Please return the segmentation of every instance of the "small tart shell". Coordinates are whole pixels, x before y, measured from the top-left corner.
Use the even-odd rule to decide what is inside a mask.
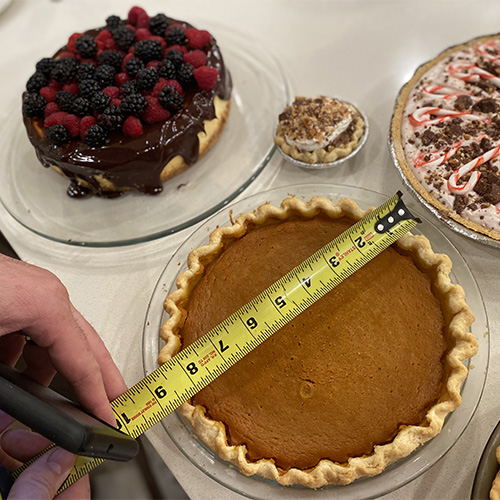
[[[311,152],[304,151],[300,151],[296,146],[292,146],[286,141],[284,132],[278,124],[274,141],[277,146],[286,154],[291,157],[309,164],[328,163],[333,162],[350,154],[357,147],[365,132],[366,126],[364,119],[355,107],[348,103],[344,103],[349,107],[353,114],[354,128],[350,141],[343,146],[334,148],[329,147],[321,148]]]
[[[204,408],[186,403],[180,407],[180,413],[192,426],[198,436],[223,459],[237,465],[244,475],[258,475],[274,480],[283,485],[298,484],[312,488],[318,488],[330,484],[347,484],[363,476],[374,476],[380,473],[391,463],[410,454],[419,446],[437,435],[441,430],[446,416],[461,404],[460,388],[469,371],[462,363],[477,353],[477,339],[468,331],[475,318],[466,303],[464,292],[460,286],[450,282],[451,261],[446,255],[433,253],[429,242],[424,236],[407,234],[396,242],[403,249],[411,253],[417,264],[431,274],[436,288],[440,294],[451,342],[445,362],[446,379],[443,384],[442,393],[437,403],[430,407],[424,420],[420,425],[402,426],[391,443],[375,446],[372,454],[350,458],[346,463],[335,463],[326,459],[321,460],[314,468],[306,470],[291,468],[285,471],[276,467],[272,459],[263,459],[253,462],[247,459],[245,445],[233,446],[228,444],[226,429],[223,423],[208,418]],[[356,221],[368,213],[361,210],[353,200],[343,199],[336,204],[323,197],[315,197],[305,203],[295,198],[284,199],[279,208],[266,203],[252,213],[241,214],[231,226],[218,228],[211,233],[209,244],[193,250],[188,257],[188,269],[178,277],[176,290],[165,299],[164,306],[170,317],[161,329],[160,336],[166,343],[159,355],[159,364],[165,363],[181,349],[180,331],[187,315],[185,306],[206,265],[217,257],[228,243],[245,235],[249,225],[261,225],[270,220],[286,220],[297,215],[304,218],[312,218],[321,212],[333,219],[346,216]]]

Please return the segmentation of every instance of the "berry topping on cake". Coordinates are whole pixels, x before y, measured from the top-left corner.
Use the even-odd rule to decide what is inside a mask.
[[[97,51],[97,43],[93,37],[89,35],[81,35],[76,39],[74,44],[75,52],[83,58],[92,58],[96,55]]]
[[[149,29],[152,34],[160,36],[163,36],[170,22],[166,15],[160,13],[150,18],[149,23]]]
[[[84,142],[88,145],[92,147],[99,147],[105,144],[107,136],[106,131],[99,125],[90,125],[86,131],[84,137]]]
[[[45,133],[46,138],[52,143],[57,146],[60,146],[70,141],[71,137],[67,129],[63,125],[54,125],[48,128]]]
[[[215,68],[211,68],[206,66],[202,66],[194,70],[193,74],[196,81],[200,89],[209,91],[213,89],[217,80],[218,76],[218,70]]]
[[[165,85],[158,95],[158,99],[161,105],[172,113],[174,113],[182,109],[184,103],[184,99],[174,87],[169,85]]]
[[[132,137],[137,137],[143,133],[143,127],[141,121],[137,117],[133,116],[128,116],[123,125],[123,132],[125,136]]]
[[[134,54],[145,63],[152,60],[160,60],[163,55],[163,49],[160,41],[148,39],[150,40],[141,40],[135,44],[135,49]]]

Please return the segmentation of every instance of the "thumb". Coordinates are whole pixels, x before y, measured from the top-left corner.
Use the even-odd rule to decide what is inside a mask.
[[[42,500],[53,499],[56,495],[57,491],[67,477],[75,462],[75,455],[61,448],[56,448],[49,451],[43,455],[27,468],[14,483],[8,496],[8,500],[23,500],[27,499],[38,500]]]

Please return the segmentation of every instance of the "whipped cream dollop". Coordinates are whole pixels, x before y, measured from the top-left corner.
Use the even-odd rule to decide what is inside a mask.
[[[285,109],[279,118],[280,126],[284,133],[285,140],[291,147],[295,147],[300,151],[312,152],[318,149],[323,149],[334,142],[341,134],[347,130],[354,117],[352,110],[345,103],[329,97],[321,96],[314,98],[297,97],[293,103]]]

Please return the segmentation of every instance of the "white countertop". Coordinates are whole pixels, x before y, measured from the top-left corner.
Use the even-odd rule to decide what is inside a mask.
[[[277,56],[290,80],[295,94],[310,96],[321,94],[339,95],[358,104],[370,120],[370,135],[363,151],[354,159],[335,169],[319,172],[296,170],[275,154],[261,176],[244,192],[243,196],[277,186],[316,182],[363,186],[391,196],[398,189],[406,191],[389,155],[387,137],[393,103],[399,89],[419,64],[433,57],[446,47],[474,37],[499,31],[500,3],[492,1],[437,1],[357,0],[353,1],[299,0],[248,0],[241,2],[226,0],[191,0],[183,2],[157,2],[144,0],[141,4],[151,14],[162,12],[179,19],[207,19],[242,29],[259,39]],[[0,203],[0,228],[23,260],[52,270],[66,286],[75,305],[100,333],[130,387],[142,378],[142,332],[146,309],[157,279],[172,254],[189,235],[192,229],[150,242],[115,249],[75,247],[54,242],[36,235],[16,222]],[[499,366],[495,361],[500,354],[500,342],[496,337],[500,316],[497,304],[500,269],[499,250],[470,240],[451,231],[428,215],[464,256],[481,289],[490,323],[491,359],[483,397],[469,427],[448,454],[420,477],[383,498],[468,499],[476,467],[487,439],[500,418]],[[14,0],[0,16],[0,73],[2,81],[0,95],[0,127],[8,126],[9,117],[6,112],[19,97],[38,60],[53,53],[72,32],[101,25],[108,15],[117,14],[124,17],[132,3],[120,1],[60,0]],[[148,431],[147,436],[192,499],[235,499],[241,497],[213,481],[191,464],[168,438],[160,425]]]

